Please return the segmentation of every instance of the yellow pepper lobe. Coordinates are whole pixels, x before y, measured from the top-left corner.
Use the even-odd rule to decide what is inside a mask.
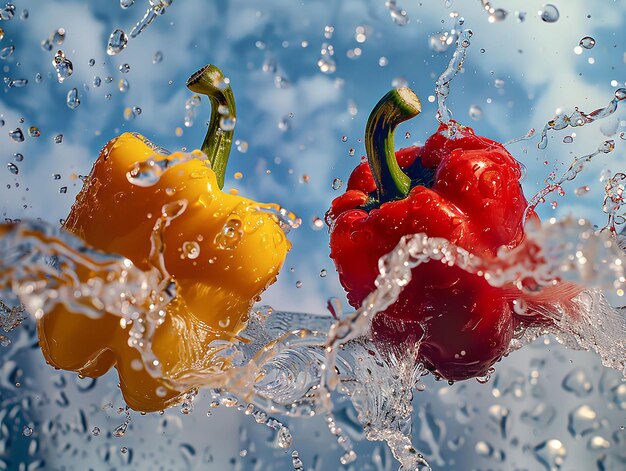
[[[148,270],[155,261],[151,253],[155,225],[165,210],[173,216],[162,230],[164,269],[178,284],[178,295],[166,308],[165,322],[157,328],[151,347],[159,362],[163,376],[172,380],[192,377],[198,370],[206,373],[220,368],[212,363],[213,341],[231,339],[245,327],[248,312],[254,301],[275,279],[290,247],[275,215],[263,210],[272,207],[245,198],[221,192],[214,172],[198,151],[190,157],[188,153],[158,154],[144,137],[127,132],[109,142],[101,152],[65,223],[65,228],[82,238],[95,248],[127,257],[141,269]],[[148,412],[162,409],[180,400],[182,392],[168,388],[166,382],[152,377],[143,367],[137,350],[128,345],[128,326],[120,323],[121,318],[113,313],[103,313],[102,318],[92,319],[58,306],[38,321],[40,344],[46,360],[55,367],[78,372],[96,378],[115,366],[119,372],[121,389],[127,404],[134,409]],[[162,173],[150,186],[137,184],[132,170],[147,159],[161,165]]]

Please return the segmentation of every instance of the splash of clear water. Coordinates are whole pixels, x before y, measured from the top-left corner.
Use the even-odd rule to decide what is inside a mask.
[[[456,42],[456,49],[447,67],[437,80],[435,90],[438,104],[437,119],[442,123],[446,124],[452,119],[452,115],[447,106],[446,101],[450,91],[450,83],[462,68],[464,63],[468,48],[470,44],[470,39],[473,33],[470,29],[465,29],[459,36]]]
[[[579,173],[583,171],[585,164],[589,162],[595,157],[600,154],[607,154],[611,152],[615,149],[615,142],[612,140],[607,140],[602,143],[595,152],[581,157],[575,157],[571,163],[567,171],[558,179],[551,177],[546,181],[547,185],[533,196],[529,202],[523,216],[523,221],[526,221],[529,212],[535,209],[537,205],[545,200],[545,196],[555,191],[562,192],[562,184],[568,181],[574,180]]]
[[[540,149],[545,149],[548,143],[547,138],[548,131],[553,130],[557,131],[562,130],[568,127],[580,127],[607,117],[616,112],[619,102],[626,100],[626,88],[620,88],[615,91],[613,98],[606,107],[597,109],[588,114],[580,110],[577,106],[571,116],[564,113],[556,116],[546,124],[541,132],[541,137],[537,147]]]

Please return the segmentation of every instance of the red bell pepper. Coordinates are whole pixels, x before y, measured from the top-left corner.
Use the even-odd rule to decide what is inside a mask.
[[[350,176],[346,192],[334,200],[327,216],[330,232],[331,255],[351,306],[358,307],[375,286],[379,258],[393,249],[403,235],[421,233],[434,237],[442,237],[474,254],[492,260],[501,246],[514,247],[524,239],[522,217],[527,204],[519,182],[522,175],[520,165],[500,143],[474,134],[472,129],[452,121],[442,125],[421,147],[410,147],[394,153],[394,130],[398,124],[419,114],[422,108],[417,97],[409,88],[399,88],[386,94],[372,111],[367,124],[365,140],[368,161],[360,164]],[[374,318],[372,332],[373,338],[387,342],[401,340],[411,335],[420,340],[417,355],[435,374],[449,380],[459,380],[483,375],[506,351],[519,321],[513,311],[513,297],[490,285],[481,277],[434,260],[413,269],[411,282],[404,288],[397,301],[385,311]]]

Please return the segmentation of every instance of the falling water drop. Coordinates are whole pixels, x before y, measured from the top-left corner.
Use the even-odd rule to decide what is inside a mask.
[[[124,31],[120,29],[116,29],[110,35],[107,47],[107,55],[115,55],[122,51],[127,46],[128,40],[128,36]]]
[[[63,51],[59,50],[54,57],[52,61],[52,64],[56,70],[58,82],[61,83],[66,79],[72,75],[73,71],[73,65],[71,61],[67,59]]]
[[[539,13],[541,20],[547,23],[554,23],[558,21],[560,16],[559,10],[552,4],[545,4],[542,9]]]
[[[80,104],[81,103],[78,95],[78,91],[77,88],[73,88],[68,92],[67,96],[66,101],[67,106],[71,109],[76,109]]]
[[[587,49],[591,49],[595,46],[596,42],[594,38],[589,36],[585,36],[587,37],[584,37],[580,40],[579,45],[583,48]]]

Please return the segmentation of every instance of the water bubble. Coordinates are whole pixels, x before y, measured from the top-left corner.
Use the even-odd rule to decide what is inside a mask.
[[[392,88],[396,89],[406,87],[408,84],[406,78],[402,77],[396,77],[392,80],[391,84]]]
[[[119,66],[120,73],[127,73],[129,72],[131,68],[129,64],[127,63],[125,63]]]
[[[200,245],[195,241],[188,241],[183,243],[182,250],[183,256],[188,259],[192,260],[197,258],[200,254]]]
[[[491,23],[495,23],[500,22],[505,20],[508,15],[508,12],[503,9],[500,8],[493,10],[493,12],[489,14],[488,21]]]
[[[28,84],[28,80],[26,79],[14,79],[16,80],[11,80],[8,84],[9,89],[10,88],[20,88],[24,87]]]
[[[19,168],[13,163],[9,163],[8,162],[7,167],[10,173],[17,175],[19,172]]]
[[[475,105],[471,105],[469,109],[468,113],[471,119],[475,121],[479,121],[483,116],[483,112],[482,110],[479,106]]]
[[[378,61],[379,66],[381,67],[385,67],[387,66],[389,62],[386,56],[381,56]]]
[[[324,226],[324,222],[321,218],[317,217],[314,217],[311,222],[311,226],[313,230],[321,230]]]
[[[542,9],[539,13],[541,20],[547,23],[554,23],[559,20],[560,14],[556,6],[552,4],[545,4]]]
[[[0,20],[7,21],[8,21],[12,20],[15,14],[15,6],[11,3],[7,3],[4,8],[0,9]]]
[[[547,471],[560,470],[566,458],[566,449],[563,443],[557,439],[551,439],[540,443],[533,448],[533,452],[537,460],[545,466]]]
[[[71,109],[76,109],[80,104],[81,103],[78,95],[78,91],[77,88],[72,88],[67,94],[66,102],[67,106]]]
[[[247,141],[240,140],[236,140],[235,143],[236,146],[238,151],[242,153],[246,153],[249,147]]]
[[[107,50],[107,55],[115,55],[122,51],[127,45],[128,41],[128,37],[124,31],[120,29],[115,29],[111,34],[108,41]]]
[[[134,4],[135,0],[120,0],[120,7],[123,9],[127,9],[131,7]]]
[[[599,424],[597,421],[597,415],[596,411],[587,405],[584,404],[571,411],[568,417],[568,429],[572,435],[572,436],[577,437],[581,436],[598,428]]]
[[[273,74],[277,72],[277,64],[275,59],[270,57],[271,58],[268,58],[263,62],[262,67],[263,72]]]
[[[2,335],[0,335],[0,346],[3,347],[7,347],[11,345],[12,343],[11,339],[9,337]]]
[[[580,40],[579,45],[583,48],[587,49],[591,49],[595,46],[596,42],[594,38],[589,36],[585,36]]]
[[[317,65],[321,72],[327,74],[333,74],[336,70],[336,63],[332,57],[334,54],[334,50],[333,46],[327,43],[323,43],[321,49],[320,53],[320,57],[318,60]]]
[[[576,368],[566,375],[562,383],[562,388],[578,397],[584,397],[589,395],[593,388],[592,384],[589,380],[585,372],[582,368]]]
[[[23,154],[19,153],[14,153],[14,157],[17,162],[19,162],[23,161],[24,157]]]
[[[152,61],[153,64],[157,64],[162,62],[163,58],[163,53],[160,51],[156,51],[154,54]]]
[[[1,60],[5,60],[10,57],[13,53],[15,49],[16,48],[12,45],[0,49],[0,58]]]
[[[40,44],[42,49],[48,52],[53,50],[54,45],[51,39],[49,38],[45,38],[47,39],[42,40]]]
[[[236,122],[236,118],[235,116],[225,115],[220,118],[220,128],[224,131],[231,131],[235,128]]]
[[[29,426],[24,426],[22,432],[23,436],[28,437],[30,437],[33,433],[33,428],[32,428]]]
[[[63,51],[59,50],[54,57],[52,61],[52,64],[56,70],[58,82],[61,83],[66,79],[72,75],[73,71],[73,65],[71,61],[67,59]]]
[[[590,187],[586,185],[579,187],[574,190],[574,194],[577,196],[581,196],[586,194],[590,191]]]
[[[572,143],[574,139],[572,139],[574,138],[570,135],[563,137],[563,142],[566,143]]]
[[[236,218],[231,218],[226,223],[220,233],[218,233],[215,239],[215,244],[217,248],[224,250],[233,250],[238,246],[242,236],[243,235],[242,224],[241,220]]]
[[[42,75],[39,73],[37,73],[35,77],[35,82],[40,84],[43,79]]]
[[[124,79],[120,79],[118,83],[118,88],[120,92],[124,93],[129,90],[129,84],[128,80]]]
[[[15,142],[23,142],[24,140],[24,135],[21,129],[19,127],[14,130],[9,132],[9,137]]]
[[[123,116],[126,121],[128,121],[132,120],[136,117],[135,113],[132,108],[128,107],[126,107],[123,112]]]
[[[339,178],[335,178],[332,183],[332,189],[335,190],[339,190],[343,184],[343,181]]]
[[[100,87],[102,81],[100,77],[99,76],[95,76],[93,80],[93,85],[96,87]]]

